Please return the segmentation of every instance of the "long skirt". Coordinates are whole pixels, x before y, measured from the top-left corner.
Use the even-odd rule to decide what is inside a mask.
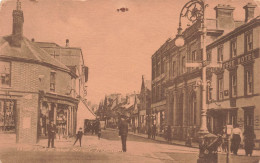
[[[249,138],[245,138],[245,151],[246,155],[250,154],[251,156],[253,151],[254,145],[254,139]]]
[[[237,154],[237,150],[238,151],[241,140],[240,135],[236,134],[234,134],[232,139],[231,146],[231,152],[232,150],[234,154]]]

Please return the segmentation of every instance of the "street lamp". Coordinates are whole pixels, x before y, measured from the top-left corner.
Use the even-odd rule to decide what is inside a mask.
[[[201,23],[202,35],[202,57],[203,55],[202,62],[202,84],[201,82],[202,88],[202,106],[201,113],[202,111],[201,118],[201,124],[199,134],[204,135],[208,133],[209,133],[207,127],[207,119],[206,115],[207,111],[206,96],[207,83],[206,78],[206,68],[205,64],[207,59],[206,50],[206,46],[205,42],[206,36],[205,12],[205,8],[207,7],[207,4],[205,4],[204,0],[191,0],[185,4],[181,11],[179,19],[179,24],[178,33],[176,36],[175,44],[178,48],[184,45],[184,38],[182,32],[181,22],[181,18],[184,17],[189,21],[193,23],[198,21]]]

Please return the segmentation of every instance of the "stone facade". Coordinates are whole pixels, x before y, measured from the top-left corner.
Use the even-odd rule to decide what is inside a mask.
[[[259,103],[257,102],[259,95],[259,75],[257,67],[259,64],[259,17],[254,17],[254,9],[256,6],[252,4],[248,4],[244,6],[245,12],[245,21],[235,21],[233,15],[234,7],[227,5],[219,5],[215,7],[216,13],[216,19],[206,19],[207,29],[206,39],[207,63],[215,64],[222,63],[222,68],[207,68],[207,103],[208,107],[207,116],[207,124],[209,131],[216,134],[221,132],[224,126],[230,124],[240,124],[242,131],[248,126],[254,126],[254,130],[256,135],[256,142],[259,142]],[[172,126],[172,134],[174,139],[186,139],[189,135],[197,139],[201,121],[202,95],[202,89],[200,85],[202,72],[200,67],[186,67],[186,63],[198,63],[202,61],[202,34],[200,30],[201,22],[196,22],[184,30],[183,34],[185,41],[185,45],[181,47],[176,47],[174,43],[176,38],[167,40],[157,51],[152,57],[152,105],[153,111],[160,107],[166,112],[166,124]],[[156,85],[162,83],[164,91],[159,87]],[[165,94],[166,99],[164,103],[162,92]],[[161,96],[156,93],[161,91]]]

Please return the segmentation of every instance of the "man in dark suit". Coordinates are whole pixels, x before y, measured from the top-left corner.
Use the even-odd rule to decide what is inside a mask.
[[[128,123],[126,119],[128,117],[123,117],[122,116],[121,121],[119,125],[119,136],[121,136],[122,146],[123,153],[124,152],[126,152],[126,143],[128,131]]]
[[[53,121],[50,121],[50,124],[48,126],[48,149],[50,146],[50,142],[53,149],[54,147],[55,149],[54,144],[54,140],[57,128],[56,130],[56,126]]]

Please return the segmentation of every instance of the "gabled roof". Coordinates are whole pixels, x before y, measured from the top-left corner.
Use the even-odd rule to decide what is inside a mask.
[[[51,66],[65,71],[70,72],[70,69],[62,63],[55,59],[50,56],[47,52],[43,50],[26,38],[22,37],[21,43],[21,47],[17,47],[11,46],[12,36],[3,36],[5,37],[0,37],[0,58],[4,58],[9,59],[16,60],[20,61],[37,63],[46,65],[47,66]]]

